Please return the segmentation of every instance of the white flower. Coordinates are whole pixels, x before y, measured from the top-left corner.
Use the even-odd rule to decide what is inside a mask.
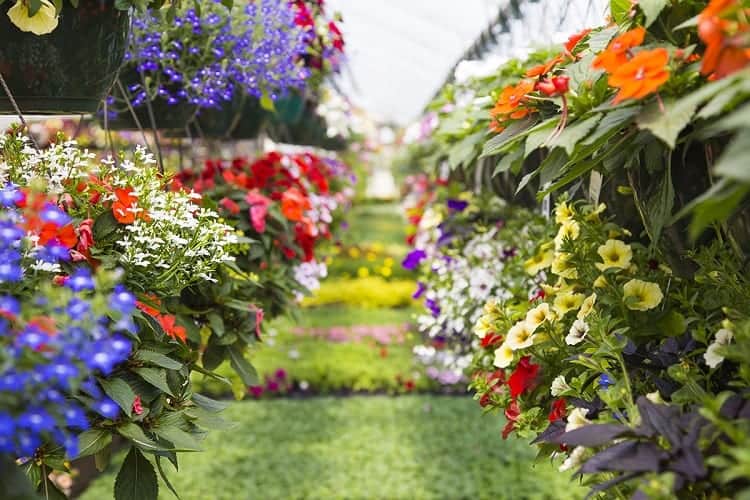
[[[507,342],[504,342],[499,348],[495,350],[494,366],[501,368],[506,368],[512,363],[513,359],[513,351],[510,347]]]
[[[733,331],[723,328],[717,332],[713,343],[709,345],[704,355],[704,359],[707,365],[711,368],[717,367],[725,358],[717,352],[721,348],[729,344],[733,338]]]
[[[558,397],[566,391],[570,389],[570,387],[567,383],[564,375],[559,375],[552,381],[550,392],[553,397]]]
[[[528,311],[525,320],[529,328],[533,333],[540,324],[546,321],[550,322],[554,320],[555,316],[548,303],[543,303]]]
[[[472,299],[482,301],[486,300],[489,297],[496,282],[493,274],[484,269],[480,269],[471,274],[470,283],[469,295]]]
[[[568,432],[584,426],[592,422],[586,418],[588,411],[587,409],[579,408],[574,408],[568,416],[565,431]]]
[[[526,321],[519,321],[509,330],[506,341],[509,347],[513,350],[517,350],[527,348],[533,345],[534,341],[534,336],[532,331],[530,330]]]
[[[559,472],[563,472],[579,467],[583,462],[583,455],[585,454],[586,448],[582,446],[577,446],[558,468]]]
[[[576,345],[583,341],[589,331],[589,325],[585,321],[581,319],[577,319],[573,323],[565,340],[568,345]]]

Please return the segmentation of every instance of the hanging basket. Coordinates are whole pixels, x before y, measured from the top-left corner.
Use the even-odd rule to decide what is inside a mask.
[[[94,113],[115,79],[124,57],[129,27],[129,16],[126,11],[116,10],[114,0],[81,0],[77,8],[66,1],[59,18],[59,25],[52,33],[39,36],[19,30],[8,18],[7,12],[14,2],[5,2],[0,9],[0,70],[22,112],[26,114],[71,114]],[[0,114],[15,114],[15,110],[8,97],[0,88]]]
[[[235,129],[232,134],[233,139],[249,140],[257,138],[266,123],[269,114],[262,108],[258,99],[249,97],[245,101],[242,107],[242,113]]]
[[[257,138],[266,122],[267,113],[260,105],[258,98],[243,96],[236,97],[222,108],[216,109],[201,109],[188,126],[191,137],[196,138],[201,137],[212,140],[247,140]],[[188,135],[184,127],[178,130],[172,130],[166,133],[166,137],[181,138],[187,138]]]
[[[158,98],[151,102],[156,129],[164,131],[184,130],[194,117],[196,112],[196,106],[187,103],[169,104],[161,98]],[[118,116],[109,120],[107,125],[112,130],[140,130],[129,109],[118,113]],[[146,104],[135,108],[135,113],[142,128],[147,131],[154,129]],[[99,120],[103,125],[103,119],[100,115]]]
[[[299,94],[294,92],[286,96],[278,99],[274,104],[274,106],[276,111],[275,116],[278,121],[289,124],[295,124],[299,122],[303,115],[305,110],[305,99]]]

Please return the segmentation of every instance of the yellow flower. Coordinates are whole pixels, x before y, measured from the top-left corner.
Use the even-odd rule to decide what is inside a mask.
[[[545,283],[540,284],[540,286],[544,292],[546,297],[550,298],[560,293],[567,292],[571,292],[575,289],[567,283],[565,281],[563,278],[558,278],[558,281],[553,285],[549,285]]]
[[[580,309],[577,314],[577,319],[583,319],[589,315],[593,310],[593,308],[596,302],[597,297],[597,293],[593,293],[585,299],[582,304]]]
[[[366,260],[370,262],[374,262],[376,260],[377,256],[374,252],[368,252],[366,255]]]
[[[608,283],[605,276],[604,275],[600,275],[594,282],[593,284],[594,288],[605,288],[608,284]]]
[[[559,225],[572,220],[575,214],[574,208],[570,205],[569,205],[564,201],[559,203],[556,207],[555,212],[555,222]]]
[[[369,276],[369,270],[365,267],[360,267],[357,272],[358,277],[363,278],[365,278]]]
[[[36,35],[42,35],[50,33],[58,26],[58,19],[55,7],[47,0],[41,0],[41,7],[33,16],[29,17],[28,8],[26,4],[23,0],[18,0],[15,5],[8,10],[7,14],[13,24],[17,26],[21,31],[30,32]]]
[[[578,309],[582,304],[584,300],[584,295],[581,293],[575,293],[567,291],[569,292],[563,292],[558,294],[553,303],[553,307],[558,316],[561,317],[571,310]]]
[[[576,279],[578,276],[577,269],[569,262],[571,258],[571,254],[563,252],[557,252],[551,266],[551,272],[563,278],[570,279]]]
[[[597,252],[602,259],[604,263],[595,263],[596,267],[602,271],[612,268],[624,269],[629,267],[633,256],[631,247],[622,241],[614,239],[609,239],[605,244],[598,247]]]
[[[644,311],[655,308],[663,300],[663,294],[658,284],[635,279],[633,279],[624,284],[624,297],[626,305],[629,309]]]
[[[394,259],[390,257],[388,257],[384,259],[384,266],[389,267],[393,267],[394,263]]]
[[[499,348],[495,350],[494,366],[501,368],[506,368],[512,363],[513,359],[513,351],[506,342],[502,344]]]
[[[348,253],[350,257],[355,259],[359,257],[360,257],[361,253],[359,249],[355,247],[351,247],[348,251]]]
[[[494,328],[491,316],[483,315],[479,319],[473,328],[473,331],[478,338],[484,338],[488,333],[492,332]]]
[[[537,327],[546,321],[551,322],[555,320],[555,315],[547,303],[543,303],[528,311],[525,319],[528,329],[532,331],[535,331]]]
[[[372,251],[378,253],[383,251],[384,250],[384,246],[383,244],[379,242],[375,242],[370,247]]]
[[[390,277],[392,274],[392,269],[388,267],[382,267],[380,270],[381,275],[385,277]]]
[[[513,351],[530,347],[534,342],[534,336],[528,325],[525,321],[518,321],[508,332],[507,338],[505,342]]]
[[[551,250],[547,250],[539,253],[524,262],[524,270],[530,275],[534,276],[551,265],[554,259],[554,252]]]
[[[601,203],[586,215],[585,220],[591,222],[595,222],[599,221],[599,215],[606,210],[606,203]]]
[[[571,220],[563,223],[560,227],[558,233],[555,238],[555,247],[558,251],[562,246],[565,240],[575,240],[579,237],[580,233],[580,225],[575,220]]]

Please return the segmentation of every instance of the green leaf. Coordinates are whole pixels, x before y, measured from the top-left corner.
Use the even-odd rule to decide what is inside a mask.
[[[122,379],[116,377],[107,379],[102,377],[98,379],[105,393],[121,407],[128,417],[132,416],[132,408],[136,395],[132,388]]]
[[[683,98],[677,101],[664,101],[664,110],[661,109],[657,102],[652,102],[641,114],[637,120],[638,125],[640,129],[648,130],[655,136],[660,139],[672,149],[675,148],[677,138],[679,134],[690,122],[697,108],[698,104],[695,100]]]
[[[598,125],[596,131],[581,142],[585,145],[593,145],[600,139],[614,130],[614,129],[621,128],[640,112],[640,108],[636,106],[634,107],[619,107],[607,113]]]
[[[514,122],[499,134],[493,137],[485,143],[481,157],[486,157],[495,155],[501,152],[504,147],[511,142],[519,139],[525,136],[524,132],[530,131],[536,122],[534,118],[530,117],[526,117],[525,119]]]
[[[268,93],[264,92],[260,99],[260,104],[263,109],[270,112],[275,112],[275,107],[274,102]]]
[[[115,481],[114,492],[115,500],[158,500],[158,484],[155,471],[150,461],[135,447],[131,447],[130,451],[124,461]]]
[[[178,500],[180,500],[180,497],[176,490],[170,482],[161,465],[161,457],[156,454],[156,463],[157,469],[160,475],[162,480],[168,488]]]
[[[95,468],[100,472],[104,472],[108,466],[110,462],[111,456],[111,447],[107,447],[94,454]]]
[[[613,18],[618,24],[622,24],[628,19],[630,10],[632,5],[631,0],[610,0],[610,12]]]
[[[116,231],[119,225],[112,212],[108,210],[95,219],[92,230],[95,241],[101,241],[106,239]]]
[[[462,165],[466,167],[476,155],[475,148],[485,136],[486,134],[483,130],[467,136],[455,144],[451,146],[448,159],[451,169],[455,169]]]
[[[595,57],[593,53],[587,52],[580,60],[568,66],[567,70],[567,74],[570,78],[569,85],[571,89],[579,89],[585,82],[594,82],[603,74],[602,70],[595,69],[591,66]]]
[[[225,430],[233,427],[235,425],[220,417],[214,412],[205,409],[197,406],[186,410],[186,415],[192,419],[194,424],[202,428],[209,430]]]
[[[241,349],[235,345],[228,348],[230,364],[240,377],[245,385],[250,386],[254,385],[258,383],[258,376],[255,369],[245,358]]]
[[[748,184],[750,184],[750,128],[743,131],[740,131],[725,150],[715,167],[714,171],[718,175]]]
[[[38,13],[41,8],[42,4],[41,0],[29,0],[28,5],[28,13],[29,17],[33,17],[34,16]]]
[[[161,367],[173,370],[179,370],[182,368],[183,364],[163,354],[153,351],[142,349],[137,351],[134,357],[135,359]]]
[[[211,330],[219,337],[223,336],[225,332],[225,328],[223,319],[219,314],[215,312],[210,312],[207,316]]]
[[[4,454],[0,454],[0,488],[3,500],[39,500],[31,483],[24,473],[22,469],[15,464],[14,460]]]
[[[618,27],[614,26],[614,27],[603,29],[590,34],[588,44],[590,49],[595,54],[603,50],[607,47],[618,31]]]
[[[668,167],[664,170],[662,178],[657,188],[646,204],[646,209],[644,215],[648,219],[644,222],[649,229],[649,233],[653,245],[657,245],[663,229],[671,218],[675,195],[672,179],[671,168]]]
[[[559,123],[559,119],[555,121],[545,121],[534,127],[528,134],[526,138],[525,145],[524,156],[527,157],[543,145],[550,136],[553,129]]]
[[[602,114],[595,114],[584,120],[580,120],[566,127],[549,147],[562,147],[570,157],[572,154],[579,142],[589,134],[599,122],[602,118]]]
[[[176,426],[158,426],[153,429],[154,433],[160,437],[172,443],[175,449],[181,451],[199,451],[202,449],[199,443],[189,434]]]
[[[79,444],[79,453],[77,458],[88,456],[96,453],[107,447],[112,441],[111,433],[108,431],[96,429],[89,429],[78,436]]]
[[[226,409],[230,404],[225,402],[215,400],[200,394],[195,393],[192,397],[193,402],[200,407],[208,411],[216,413]]]
[[[520,147],[515,148],[511,151],[502,157],[502,158],[498,163],[495,168],[492,175],[493,177],[512,168],[516,162],[523,160],[524,156],[524,148],[522,144]]]
[[[160,368],[149,368],[143,367],[134,369],[133,371],[148,383],[161,390],[165,393],[174,396],[172,391],[167,382],[167,375],[165,370]]]
[[[728,179],[720,179],[714,186],[692,202],[674,217],[677,219],[692,211],[694,215],[689,228],[689,235],[694,241],[711,223],[724,221],[732,214],[739,204],[750,192],[750,185],[735,183]]]
[[[116,428],[119,433],[141,448],[151,451],[158,451],[165,449],[147,436],[141,427],[136,424],[131,422],[128,422]]]
[[[670,0],[638,0],[638,5],[644,14],[645,18],[645,27],[649,27],[657,19],[659,15],[668,4]]]

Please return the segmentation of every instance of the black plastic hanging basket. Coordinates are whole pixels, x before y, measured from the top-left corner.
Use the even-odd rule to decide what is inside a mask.
[[[19,30],[8,18],[7,12],[14,2],[8,1],[0,9],[0,70],[21,111],[26,114],[71,114],[94,113],[115,79],[124,57],[129,29],[129,16],[126,11],[116,10],[114,0],[81,0],[77,8],[66,1],[59,17],[59,24],[51,34],[37,35]],[[0,114],[16,114],[15,110],[8,96],[0,88]]]

